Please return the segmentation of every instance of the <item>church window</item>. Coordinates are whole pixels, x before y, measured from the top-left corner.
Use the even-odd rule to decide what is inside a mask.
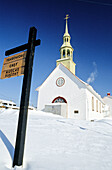
[[[67,41],[68,43],[68,39],[67,37]]]
[[[68,48],[67,52],[67,56],[70,56],[70,50]]]
[[[98,112],[98,100],[96,100],[96,112]]]
[[[74,110],[74,113],[77,114],[80,112],[78,110]]]
[[[94,97],[92,97],[92,111],[94,111]]]
[[[4,105],[9,105],[6,103],[1,103]]]
[[[54,103],[64,103],[64,100],[60,98],[59,98],[55,100]]]
[[[53,103],[67,103],[67,102],[64,98],[59,96],[60,97],[55,98],[52,102]]]
[[[56,84],[58,87],[62,87],[64,85],[65,81],[66,80],[62,77],[60,77],[56,80]]]
[[[63,50],[63,55],[65,58],[65,50]]]

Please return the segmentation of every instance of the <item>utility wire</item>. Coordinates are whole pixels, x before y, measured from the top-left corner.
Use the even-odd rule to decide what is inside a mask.
[[[98,2],[94,1],[84,0],[75,0],[78,1],[89,3],[101,5],[108,6],[112,6],[112,4],[110,3],[99,2],[97,1]]]

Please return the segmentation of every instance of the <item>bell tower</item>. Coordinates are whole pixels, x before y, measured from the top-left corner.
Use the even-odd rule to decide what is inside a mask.
[[[70,40],[71,38],[68,32],[68,25],[67,21],[69,17],[69,15],[66,15],[65,20],[66,18],[65,34],[64,32],[63,39],[63,43],[60,49],[60,56],[61,56],[59,60],[58,58],[57,62],[56,60],[57,66],[61,63],[66,67],[74,74],[75,74],[75,65],[76,65],[73,61],[73,49],[70,43]]]

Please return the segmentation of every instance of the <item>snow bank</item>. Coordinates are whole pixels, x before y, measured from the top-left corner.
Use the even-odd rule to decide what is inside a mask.
[[[47,113],[36,111],[29,111],[28,122],[25,147],[23,167],[15,167],[14,170],[18,170],[22,169],[27,170],[100,170],[111,170],[112,164],[112,143],[111,145],[112,137],[112,119],[106,119],[100,120],[95,122],[81,121],[70,119],[66,119],[59,116]],[[14,154],[14,149],[15,145],[18,116],[19,111],[11,110],[0,110],[0,170],[12,169],[12,162]]]

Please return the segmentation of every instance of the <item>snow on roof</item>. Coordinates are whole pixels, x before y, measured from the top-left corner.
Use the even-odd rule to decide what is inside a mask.
[[[11,101],[5,100],[0,99],[0,103],[6,103],[15,104],[17,104]]]
[[[111,96],[107,95],[109,96],[104,96],[103,100],[105,98],[107,98],[112,99],[112,96]]]

